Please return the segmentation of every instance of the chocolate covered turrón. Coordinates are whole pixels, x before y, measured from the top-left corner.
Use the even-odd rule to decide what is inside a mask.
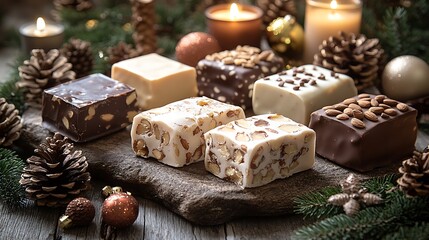
[[[359,96],[347,99],[340,103],[331,106],[327,106],[319,110],[312,113],[309,127],[316,131],[316,153],[344,167],[363,172],[369,171],[375,168],[385,166],[396,163],[412,154],[417,136],[417,125],[416,121],[417,111],[413,108],[403,103],[390,99],[383,95],[378,95],[360,94]]]
[[[239,46],[234,50],[229,50],[209,55],[198,63],[196,68],[197,72],[197,81],[200,96],[205,96],[242,107],[243,109],[250,108],[252,103],[252,97],[253,85],[256,80],[282,71],[284,67],[284,63],[282,59],[274,54],[272,51],[262,51],[258,48],[247,46]]]
[[[76,142],[85,142],[108,134],[119,130],[127,126],[131,123],[134,116],[138,113],[138,109],[136,105],[136,93],[134,88],[100,74],[94,74],[86,77],[59,85],[44,91],[42,103],[42,114],[43,126],[52,131],[57,131]]]

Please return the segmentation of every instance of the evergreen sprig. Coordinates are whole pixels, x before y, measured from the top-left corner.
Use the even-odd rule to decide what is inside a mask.
[[[313,192],[299,196],[294,200],[295,206],[295,212],[299,214],[303,214],[305,218],[308,217],[318,218],[316,219],[333,216],[343,212],[342,206],[335,206],[327,202],[329,197],[336,194],[341,193],[341,189],[338,185],[337,187],[328,187],[321,190],[317,192]],[[364,182],[362,186],[368,189],[368,192],[378,195],[383,198],[388,198],[387,192],[394,187],[394,182],[397,176],[393,174],[389,174],[382,177],[374,178]]]
[[[308,216],[320,218],[328,217],[314,224],[299,229],[293,234],[293,239],[398,239],[427,239],[429,230],[423,229],[429,225],[429,197],[411,198],[407,197],[403,192],[399,191],[395,188],[395,182],[398,177],[395,173],[381,177],[369,179],[362,184],[369,192],[380,195],[384,200],[384,204],[364,209],[354,216],[348,216],[344,214],[337,214],[342,212],[342,208],[327,204],[327,200],[331,195],[341,192],[340,188],[329,187],[317,192],[303,195],[295,200],[296,208],[296,212]]]
[[[374,1],[366,0],[364,3],[362,27],[362,32],[372,38],[379,38],[386,54],[389,56],[389,59],[403,55],[413,55],[421,58],[429,63],[429,42],[425,41],[429,36],[429,30],[427,27],[427,20],[429,17],[429,2],[426,0],[417,0],[411,1],[411,5],[402,5],[402,1]]]
[[[17,156],[15,152],[4,148],[0,148],[0,200],[5,203],[11,206],[17,206],[21,205],[24,201],[24,197],[25,195],[24,191],[19,183],[20,178],[22,170],[24,166],[24,161]]]
[[[341,187],[327,187],[318,192],[313,192],[298,197],[294,199],[295,207],[295,213],[302,214],[304,215],[304,218],[309,217],[320,218],[322,217],[333,216],[342,212],[342,208],[328,203],[327,201],[330,196],[337,194],[341,192]]]
[[[23,63],[24,56],[19,56],[21,57],[18,57],[14,64],[11,65],[12,71],[11,73],[4,83],[0,85],[0,97],[5,98],[8,103],[11,103],[15,105],[16,109],[20,111],[21,115],[25,109],[23,92],[16,87],[16,83],[19,79],[19,75],[18,66]]]
[[[361,211],[355,216],[351,217],[344,214],[340,214],[326,219],[312,225],[297,230],[294,234],[293,239],[380,239],[389,235],[402,234],[401,232],[408,228],[410,232],[418,232],[422,225],[426,225],[429,221],[429,198],[408,198],[402,192],[396,191],[391,193],[393,196],[390,203],[383,206],[385,207],[377,207],[367,208]]]

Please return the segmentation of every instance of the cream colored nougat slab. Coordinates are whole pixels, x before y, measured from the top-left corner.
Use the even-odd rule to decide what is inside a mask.
[[[313,65],[305,65],[300,67],[288,70],[256,81],[254,85],[252,103],[255,114],[277,113],[285,116],[297,122],[308,125],[311,113],[325,106],[334,104],[350,97],[357,95],[357,90],[352,79],[344,74],[338,74],[326,69]]]
[[[208,132],[204,136],[206,141],[205,164],[206,169],[218,177],[224,179],[231,181],[244,188],[262,186],[276,179],[289,177],[293,174],[312,168],[315,156],[315,132],[311,129],[301,124],[295,122],[281,115],[273,114],[266,114],[233,121],[223,126],[218,127]]]
[[[245,117],[243,109],[239,107],[204,97],[196,97],[175,102],[162,107],[146,111],[139,114],[134,117],[131,133],[132,143],[132,147],[136,155],[143,157],[153,157],[165,164],[176,167],[180,167],[204,159],[205,144],[203,134],[208,131],[216,127],[234,120],[241,119]]]
[[[138,96],[137,101],[138,106],[145,110],[161,106],[175,101],[197,96],[198,91],[197,86],[195,68],[191,67],[170,59],[161,56],[154,53],[118,62],[112,66],[112,78],[127,84],[135,88]]]

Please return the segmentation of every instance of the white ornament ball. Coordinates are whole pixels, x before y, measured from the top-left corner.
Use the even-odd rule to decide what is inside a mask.
[[[385,95],[395,100],[405,101],[414,99],[429,95],[429,65],[421,59],[414,56],[406,55],[392,59],[386,66],[383,72],[382,79],[382,87]]]

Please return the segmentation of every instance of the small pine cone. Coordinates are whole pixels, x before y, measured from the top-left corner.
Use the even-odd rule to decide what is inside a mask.
[[[340,182],[341,187],[343,192],[349,194],[353,194],[358,193],[361,188],[361,180],[354,175],[355,174],[350,174],[346,179]]]
[[[267,26],[274,20],[280,17],[285,17],[283,16],[289,15],[296,16],[297,10],[296,12],[296,8],[295,1],[291,0],[257,0],[256,5],[262,9],[263,13],[263,21],[265,26]]]
[[[131,0],[131,9],[132,11],[131,22],[134,28],[133,38],[137,49],[144,54],[155,52],[157,48],[156,31],[155,27],[156,21],[155,0]]]
[[[79,150],[73,151],[73,144],[69,142],[68,138],[57,133],[52,137],[47,137],[45,142],[40,144],[40,146],[34,151],[36,154],[27,159],[28,164],[23,170],[21,177],[20,183],[24,188],[29,198],[35,201],[38,206],[46,206],[53,207],[66,206],[71,200],[75,198],[87,189],[90,179],[90,175],[88,171],[88,164],[85,156],[82,156],[82,151]]]
[[[379,40],[375,38],[371,39],[367,39],[365,35],[356,35],[352,33],[348,33],[340,32],[340,36],[331,36],[328,40],[324,40],[322,44],[319,47],[319,53],[315,54],[313,64],[329,69],[335,72],[345,74],[349,76],[353,79],[358,90],[361,90],[373,86],[375,81],[382,71],[384,60],[384,51],[381,47]]]
[[[92,0],[54,0],[53,2],[54,8],[52,11],[52,16],[53,16],[55,20],[59,21],[61,20],[61,16],[60,12],[64,9],[71,9],[79,12],[83,12],[92,9],[94,5]]]
[[[20,132],[22,127],[21,118],[18,111],[13,104],[8,104],[4,98],[0,98],[0,145],[1,147],[5,146],[9,146],[16,140],[20,137]]]
[[[402,175],[397,181],[399,188],[403,191],[409,196],[429,196],[429,153],[427,152],[422,153],[414,150],[413,157],[403,161],[399,171]]]
[[[123,60],[124,60],[136,57],[141,55],[141,53],[130,45],[123,42],[119,42],[117,45],[108,49],[108,60],[111,65],[112,65]]]
[[[68,60],[68,62],[72,64],[72,69],[76,74],[76,78],[80,78],[89,75],[92,70],[94,63],[93,55],[90,42],[72,38],[62,47],[61,52]]]
[[[343,205],[344,213],[345,211],[346,215],[350,216],[354,215],[359,212],[360,208],[360,205],[358,201],[352,198],[350,198],[348,202]]]
[[[67,8],[75,10],[80,12],[81,11],[85,11],[91,9],[94,5],[92,1],[93,0],[54,0],[53,3],[55,8],[60,11],[61,10],[64,8]]]
[[[17,88],[23,89],[26,102],[31,105],[40,107],[41,103],[43,90],[71,80],[75,79],[75,73],[71,71],[72,65],[66,61],[68,59],[60,54],[59,50],[55,49],[50,50],[47,54],[43,49],[34,49],[31,53],[31,57],[29,60],[25,60],[23,64],[18,68],[20,79],[17,83]]]

